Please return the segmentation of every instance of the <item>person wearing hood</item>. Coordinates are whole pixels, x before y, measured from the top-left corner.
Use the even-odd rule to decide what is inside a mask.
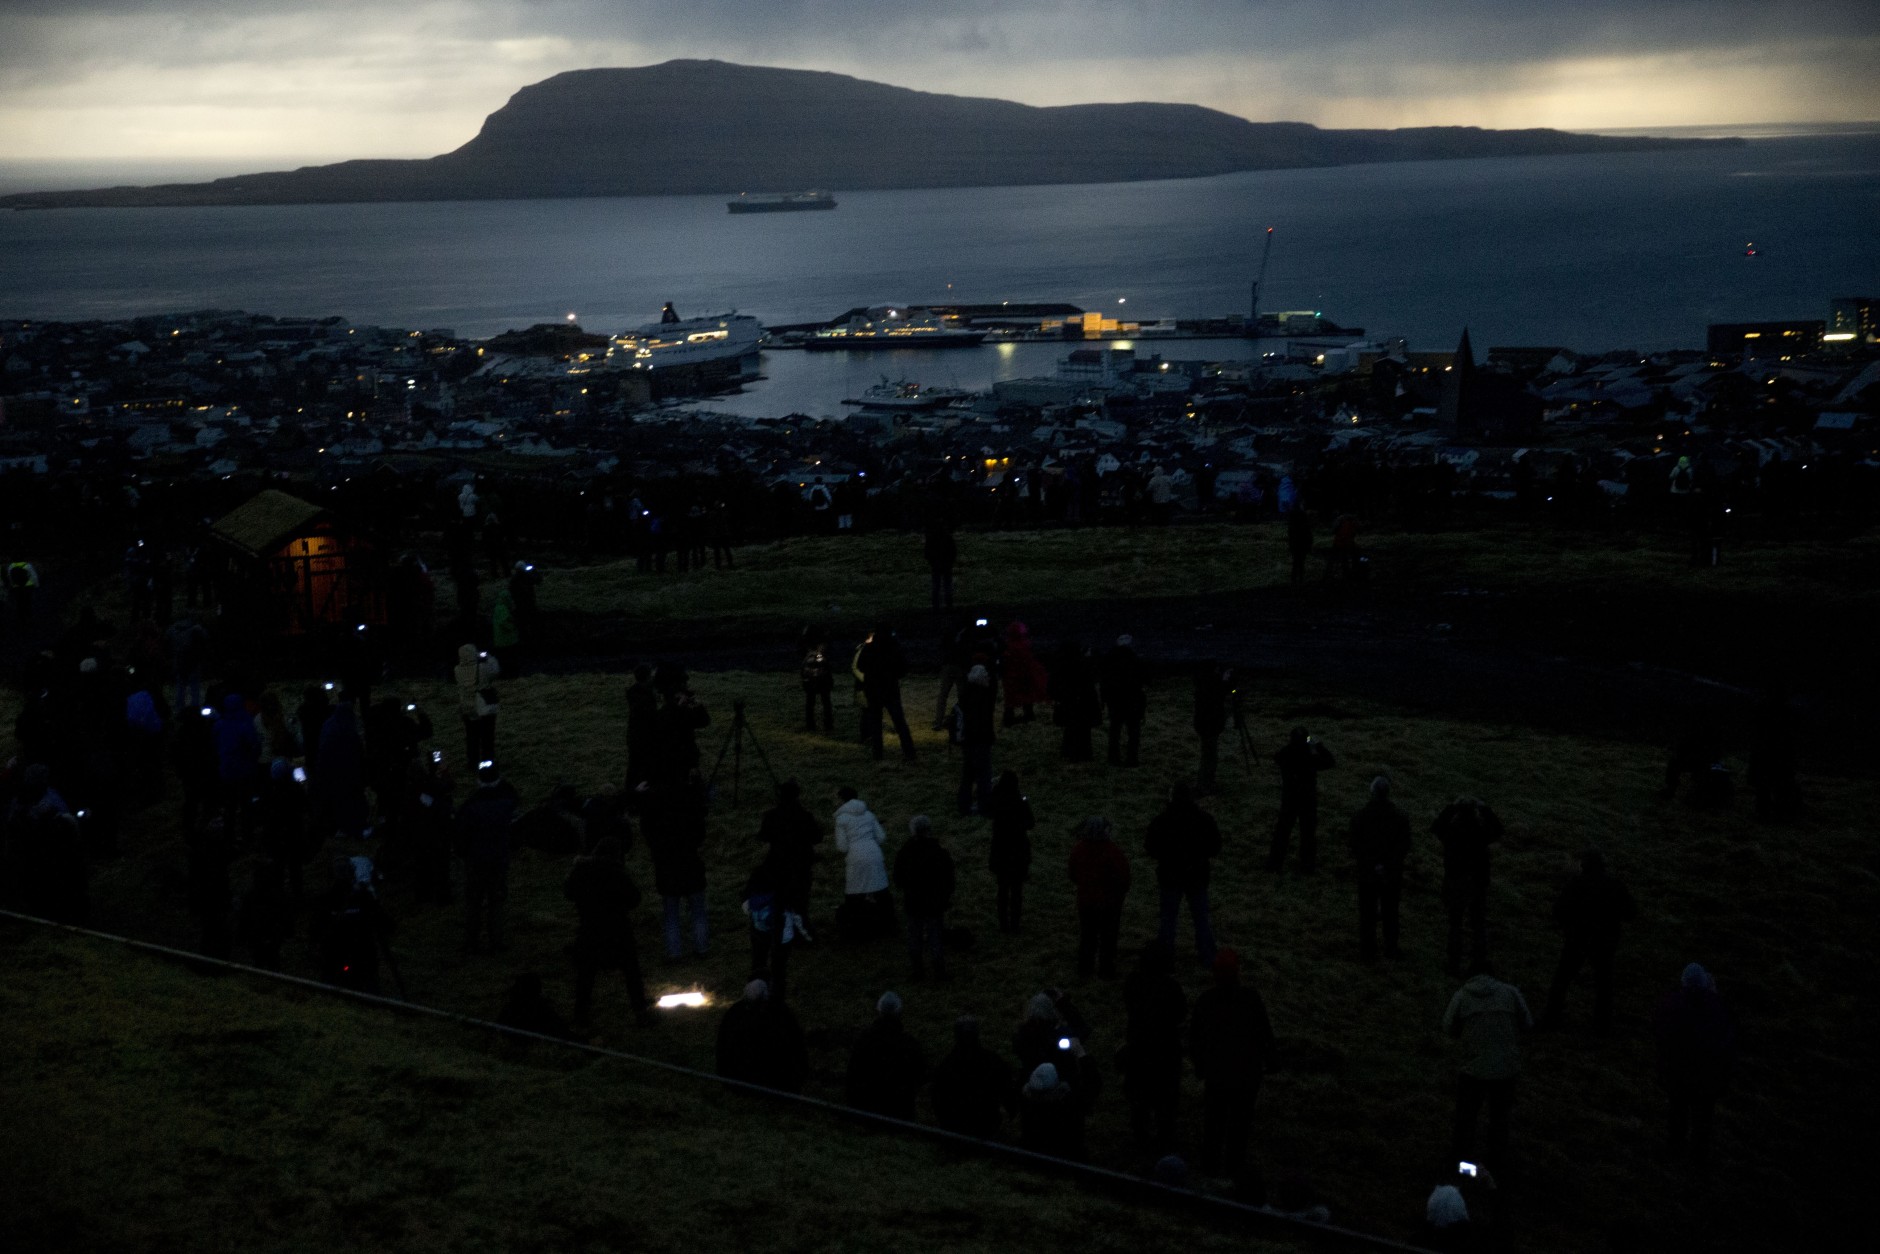
[[[1142,724],[1146,713],[1146,668],[1133,646],[1133,637],[1125,634],[1119,637],[1101,661],[1099,679],[1100,697],[1108,712],[1108,765],[1132,768],[1138,765]]]
[[[322,820],[331,825],[330,829],[349,839],[361,839],[365,833],[369,815],[365,779],[364,745],[350,694],[342,691],[320,734],[318,757],[320,769],[313,782]]]
[[[934,975],[943,981],[947,976],[943,943],[945,913],[951,906],[956,884],[954,858],[935,837],[930,819],[922,814],[909,821],[910,838],[897,855],[893,879],[902,892],[912,977],[918,981],[926,978],[927,958],[931,956]]]
[[[878,1000],[876,1020],[857,1037],[845,1077],[845,1102],[858,1109],[910,1122],[916,1119],[916,1098],[929,1072],[923,1048],[906,1033],[902,1020],[903,1001],[896,992],[884,992]]]
[[[1012,621],[1007,625],[1002,653],[1002,672],[1004,699],[1003,724],[1008,727],[1035,719],[1035,705],[1047,699],[1049,681],[1045,668],[1035,655],[1028,626],[1020,621]]]
[[[1009,770],[1002,773],[992,792],[990,809],[991,835],[988,850],[988,863],[996,883],[996,910],[999,929],[1005,932],[1018,932],[1022,921],[1023,892],[1032,858],[1030,832],[1035,825],[1035,819],[1027,797],[1023,792],[1016,772]]]
[[[985,816],[990,811],[992,786],[992,747],[994,735],[993,713],[994,699],[991,673],[984,664],[975,664],[968,671],[959,696],[959,743],[961,750],[961,773],[956,800],[961,817]]]
[[[1520,1035],[1534,1024],[1527,1004],[1516,986],[1499,981],[1487,968],[1481,968],[1453,996],[1441,1021],[1444,1032],[1462,1041],[1462,1058],[1459,1068],[1452,1157],[1459,1161],[1485,1162],[1498,1169],[1505,1166],[1509,1139],[1509,1119],[1521,1066]],[[1487,1108],[1486,1153],[1478,1158],[1474,1151],[1476,1125],[1484,1104]]]
[[[834,815],[835,847],[845,858],[845,900],[839,917],[846,938],[866,940],[892,931],[892,898],[888,896],[889,882],[884,855],[885,833],[878,820],[852,787],[844,786],[838,790],[839,805]]]
[[[239,835],[244,829],[248,808],[247,803],[259,772],[261,752],[261,738],[240,694],[230,693],[222,698],[219,715],[213,727],[217,759],[217,771],[223,805],[224,824],[232,835]]]
[[[1094,972],[1103,980],[1116,978],[1116,955],[1123,907],[1132,879],[1128,857],[1113,839],[1113,827],[1107,818],[1092,815],[1079,824],[1078,835],[1068,857],[1068,877],[1076,888],[1075,902],[1079,923],[1077,962],[1079,979],[1087,978]]]
[[[1563,933],[1562,952],[1550,990],[1543,1024],[1557,1029],[1564,1020],[1567,993],[1583,966],[1591,965],[1595,982],[1594,1029],[1602,1032],[1610,1027],[1614,995],[1614,968],[1621,927],[1636,918],[1636,907],[1626,887],[1608,872],[1602,853],[1591,848],[1582,855],[1580,873],[1570,881],[1556,902],[1553,916]]]
[[[1212,966],[1216,949],[1209,908],[1210,860],[1222,850],[1219,828],[1215,819],[1195,802],[1191,788],[1183,781],[1171,785],[1167,806],[1151,821],[1145,839],[1145,853],[1156,862],[1159,897],[1159,939],[1173,951],[1181,903],[1186,898],[1192,916],[1198,961],[1203,968]]]
[[[477,767],[477,785],[456,814],[457,849],[465,868],[465,952],[472,954],[479,952],[481,940],[487,939],[490,950],[499,951],[503,948],[503,916],[511,854],[511,830],[518,804],[517,790],[501,777],[495,762],[486,761]]]
[[[980,1139],[996,1139],[1001,1131],[1004,1114],[1017,1112],[1016,1088],[1010,1063],[982,1043],[978,1018],[965,1014],[955,1021],[953,1048],[934,1070],[931,1098],[937,1124],[948,1131]]]
[[[1030,1074],[1021,1092],[1020,1101],[1021,1145],[1032,1152],[1072,1161],[1082,1161],[1085,1156],[1085,1105],[1080,1096],[1061,1076],[1057,1067],[1049,1062],[1039,1064]]]
[[[1350,843],[1358,885],[1361,959],[1375,961],[1380,921],[1385,957],[1399,956],[1399,914],[1404,866],[1412,841],[1409,818],[1390,799],[1390,778],[1380,774],[1371,781],[1369,801],[1350,822]]]
[[[1265,1072],[1271,1064],[1276,1043],[1264,1001],[1258,991],[1242,982],[1240,957],[1231,947],[1218,950],[1213,967],[1214,984],[1196,999],[1190,1027],[1190,1055],[1203,1086],[1204,1132],[1200,1169],[1208,1175],[1224,1171],[1239,1183],[1248,1181],[1247,1154],[1255,1106]]]
[[[727,1009],[720,1023],[716,1041],[716,1066],[718,1075],[785,1092],[799,1093],[809,1071],[804,1031],[793,1012],[782,1001],[772,998],[767,981],[755,978],[746,985],[742,998]]]
[[[1736,1051],[1736,1028],[1717,991],[1714,978],[1701,964],[1691,963],[1682,972],[1679,988],[1659,1002],[1654,1021],[1659,1082],[1669,1097],[1668,1144],[1673,1156],[1689,1152],[1693,1162],[1703,1163],[1708,1155],[1716,1101],[1727,1086]]]
[[[1336,765],[1333,755],[1302,726],[1291,731],[1287,745],[1273,756],[1281,781],[1280,811],[1269,851],[1267,870],[1277,873],[1283,869],[1295,821],[1299,828],[1299,870],[1307,875],[1315,871],[1318,818],[1317,774]]]
[[[466,736],[466,762],[472,766],[495,757],[495,729],[499,703],[494,685],[503,672],[496,659],[478,651],[475,645],[467,643],[460,646],[453,673],[459,696],[459,706]]]

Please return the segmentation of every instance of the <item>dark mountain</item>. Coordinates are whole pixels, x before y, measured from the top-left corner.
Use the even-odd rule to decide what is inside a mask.
[[[0,206],[26,207],[257,204],[599,196],[1104,182],[1203,176],[1242,170],[1403,160],[1637,150],[1698,141],[1592,137],[1550,130],[1488,131],[1472,128],[1330,131],[1299,123],[1256,123],[1199,106],[1149,103],[1035,107],[1004,101],[932,94],[826,73],[681,60],[643,68],[575,71],[525,87],[487,119],[477,137],[453,152],[423,160],[367,160],[159,187],[23,194],[0,198]]]

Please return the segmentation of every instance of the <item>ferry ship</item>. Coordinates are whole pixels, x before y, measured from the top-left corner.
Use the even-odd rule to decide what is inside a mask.
[[[968,329],[949,324],[943,317],[926,310],[901,307],[878,306],[854,311],[845,319],[816,331],[803,340],[802,346],[809,351],[856,351],[971,347],[981,344],[989,333],[983,329]]]
[[[692,319],[681,318],[670,302],[665,304],[659,321],[613,335],[605,358],[608,368],[659,372],[682,367],[695,367],[710,373],[747,378],[756,375],[762,327],[756,318],[731,312]]]
[[[837,202],[829,192],[820,190],[791,193],[742,193],[736,198],[727,202],[728,213],[738,214],[830,210],[836,208]]]

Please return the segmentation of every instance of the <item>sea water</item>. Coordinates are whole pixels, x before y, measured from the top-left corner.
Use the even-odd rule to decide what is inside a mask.
[[[1846,132],[1755,139],[1741,146],[1633,153],[1346,166],[1128,184],[838,192],[839,209],[818,214],[728,215],[721,196],[300,206],[0,211],[0,316],[78,320],[216,308],[485,335],[573,315],[588,330],[610,331],[652,320],[666,300],[688,316],[737,309],[772,324],[828,319],[856,305],[935,302],[1062,301],[1126,319],[1195,318],[1245,312],[1266,226],[1277,227],[1259,306],[1266,311],[1308,309],[1421,349],[1450,349],[1466,324],[1476,345],[1545,344],[1587,350],[1701,347],[1708,322],[1824,316],[1831,296],[1880,294],[1880,133]],[[876,358],[767,353],[768,376],[733,408],[827,409],[880,374],[972,387],[1015,374],[1048,373],[1059,346],[1024,345]],[[1156,344],[1169,357],[1227,355],[1244,349]]]

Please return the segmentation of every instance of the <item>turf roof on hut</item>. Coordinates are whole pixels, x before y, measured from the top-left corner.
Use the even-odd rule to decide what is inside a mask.
[[[325,515],[323,509],[290,494],[273,489],[263,491],[213,524],[211,530],[216,537],[252,556],[261,556],[272,552]]]

